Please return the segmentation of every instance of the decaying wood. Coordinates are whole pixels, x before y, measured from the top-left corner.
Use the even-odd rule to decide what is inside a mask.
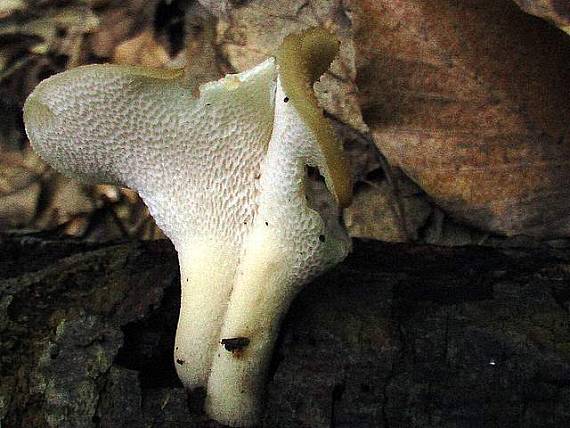
[[[354,253],[341,265],[308,285],[296,300],[284,324],[273,361],[264,427],[310,426],[315,427],[458,427],[477,426],[558,427],[570,425],[570,248],[448,248],[356,241]],[[0,240],[0,424],[9,427],[122,427],[217,427],[200,412],[203,396],[198,392],[187,397],[175,374],[172,350],[179,300],[176,254],[168,241],[114,244],[91,244],[74,241],[58,241],[22,236]]]

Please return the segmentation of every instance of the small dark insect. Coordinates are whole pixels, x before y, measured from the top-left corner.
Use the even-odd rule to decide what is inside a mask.
[[[285,97],[283,101],[286,103],[289,101],[289,97]]]
[[[249,345],[250,339],[246,337],[238,337],[232,338],[222,339],[220,343],[224,346],[226,350],[233,353],[241,350]]]
[[[186,362],[185,361],[181,359],[176,359],[176,363],[182,365]]]

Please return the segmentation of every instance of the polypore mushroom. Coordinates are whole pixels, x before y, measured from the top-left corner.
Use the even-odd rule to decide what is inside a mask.
[[[338,51],[338,41],[325,30],[315,28],[286,38],[276,56],[249,70],[200,86],[199,96],[193,96],[182,71],[108,65],[84,66],[56,75],[40,83],[27,100],[23,110],[26,130],[34,149],[49,163],[63,173],[90,182],[114,183],[138,190],[157,223],[174,244],[179,256],[182,294],[174,356],[179,377],[187,388],[206,387],[206,410],[211,417],[229,425],[248,425],[258,420],[265,375],[280,322],[301,285],[343,259],[350,249],[350,240],[336,220],[326,222],[307,202],[306,166],[317,166],[338,206],[345,206],[350,198],[350,178],[342,150],[313,93],[312,84],[326,70]]]

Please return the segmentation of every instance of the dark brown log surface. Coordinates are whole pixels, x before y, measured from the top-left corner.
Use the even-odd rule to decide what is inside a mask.
[[[268,390],[264,427],[570,427],[570,248],[448,248],[356,241],[354,253],[342,264],[307,287],[296,300],[284,324],[276,350]],[[33,237],[8,237],[0,240],[0,427],[193,427],[218,426],[200,413],[202,397],[198,392],[187,397],[173,369],[172,348],[179,301],[176,254],[168,241],[101,244],[40,239]]]

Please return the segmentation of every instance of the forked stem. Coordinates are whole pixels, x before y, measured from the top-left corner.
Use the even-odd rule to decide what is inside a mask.
[[[251,425],[259,420],[262,409],[266,375],[280,323],[301,284],[295,284],[291,279],[288,259],[277,239],[262,226],[256,228],[248,246],[249,250],[239,268],[228,306],[217,349],[212,362],[212,366],[207,388],[206,411],[212,418],[231,426]]]
[[[234,280],[237,261],[236,252],[218,243],[200,242],[189,248],[178,249],[181,277],[181,307],[176,336],[174,357],[177,373],[186,388],[191,389],[198,387],[206,387],[213,356],[219,341],[220,330],[223,324],[227,305]]]

